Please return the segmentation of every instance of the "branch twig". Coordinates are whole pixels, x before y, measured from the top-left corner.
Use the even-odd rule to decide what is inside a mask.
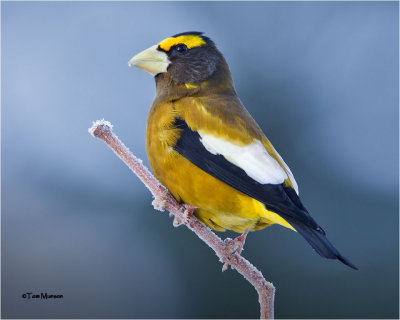
[[[168,191],[150,172],[142,163],[142,161],[134,156],[112,131],[112,125],[108,121],[100,120],[93,123],[89,131],[93,136],[102,139],[141,180],[151,192],[154,198],[153,205],[159,211],[168,210],[174,217],[174,226],[183,224],[191,230],[210,247],[214,250],[221,262],[229,264],[247,279],[254,287],[258,293],[260,306],[261,319],[273,319],[274,315],[274,299],[275,289],[272,283],[265,280],[261,272],[248,261],[236,252],[232,253],[228,244],[217,236],[210,228],[199,222],[195,216],[187,213],[193,212],[196,209],[186,204],[179,204]]]

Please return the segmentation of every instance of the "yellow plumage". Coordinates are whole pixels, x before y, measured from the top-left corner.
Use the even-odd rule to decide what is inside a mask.
[[[162,41],[159,43],[159,47],[163,50],[168,51],[170,50],[172,46],[182,43],[184,43],[189,49],[193,47],[198,47],[204,45],[206,42],[200,37],[196,35],[181,35],[183,36],[173,37],[167,38]]]

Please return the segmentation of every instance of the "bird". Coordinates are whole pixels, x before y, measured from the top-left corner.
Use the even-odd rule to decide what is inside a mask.
[[[149,162],[155,176],[169,191],[178,202],[188,204],[196,208],[193,214],[203,223],[210,228],[217,231],[231,230],[243,235],[239,240],[243,241],[249,231],[255,231],[277,224],[297,232],[302,236],[320,256],[329,259],[337,259],[352,269],[358,268],[340,253],[327,238],[326,233],[311,216],[300,200],[298,187],[292,172],[237,96],[232,76],[227,62],[212,40],[202,32],[190,31],[173,35],[139,53],[129,60],[128,64],[143,70],[154,76],[156,87],[156,94],[148,116],[146,130],[146,149]]]

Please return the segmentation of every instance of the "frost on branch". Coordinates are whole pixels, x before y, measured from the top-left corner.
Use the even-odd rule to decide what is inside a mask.
[[[155,198],[152,202],[152,204],[154,208],[155,209],[159,211],[165,211],[166,205],[166,201],[165,199]]]
[[[274,316],[274,299],[275,289],[271,282],[266,281],[261,272],[256,268],[247,260],[240,255],[240,253],[244,244],[245,236],[241,241],[239,236],[238,238],[243,244],[233,243],[237,240],[224,241],[215,234],[210,228],[199,222],[193,214],[195,208],[187,204],[179,204],[168,191],[152,174],[142,163],[142,161],[134,156],[112,131],[113,127],[111,123],[103,119],[94,122],[92,126],[88,131],[92,135],[103,140],[118,156],[140,179],[150,191],[154,198],[152,203],[155,209],[162,211],[168,210],[174,218],[174,226],[184,225],[191,230],[213,250],[224,265],[223,270],[229,265],[245,277],[245,279],[251,283],[258,293],[260,306],[260,315],[261,319],[272,319]]]
[[[88,131],[92,136],[96,137],[100,134],[98,133],[95,134],[96,129],[97,130],[103,131],[106,130],[112,130],[113,126],[110,122],[103,119],[101,120],[96,120],[88,130]]]

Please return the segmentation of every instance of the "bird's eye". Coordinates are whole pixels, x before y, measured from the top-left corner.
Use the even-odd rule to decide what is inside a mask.
[[[176,51],[181,54],[186,53],[188,50],[187,46],[184,44],[180,44],[176,46]]]

